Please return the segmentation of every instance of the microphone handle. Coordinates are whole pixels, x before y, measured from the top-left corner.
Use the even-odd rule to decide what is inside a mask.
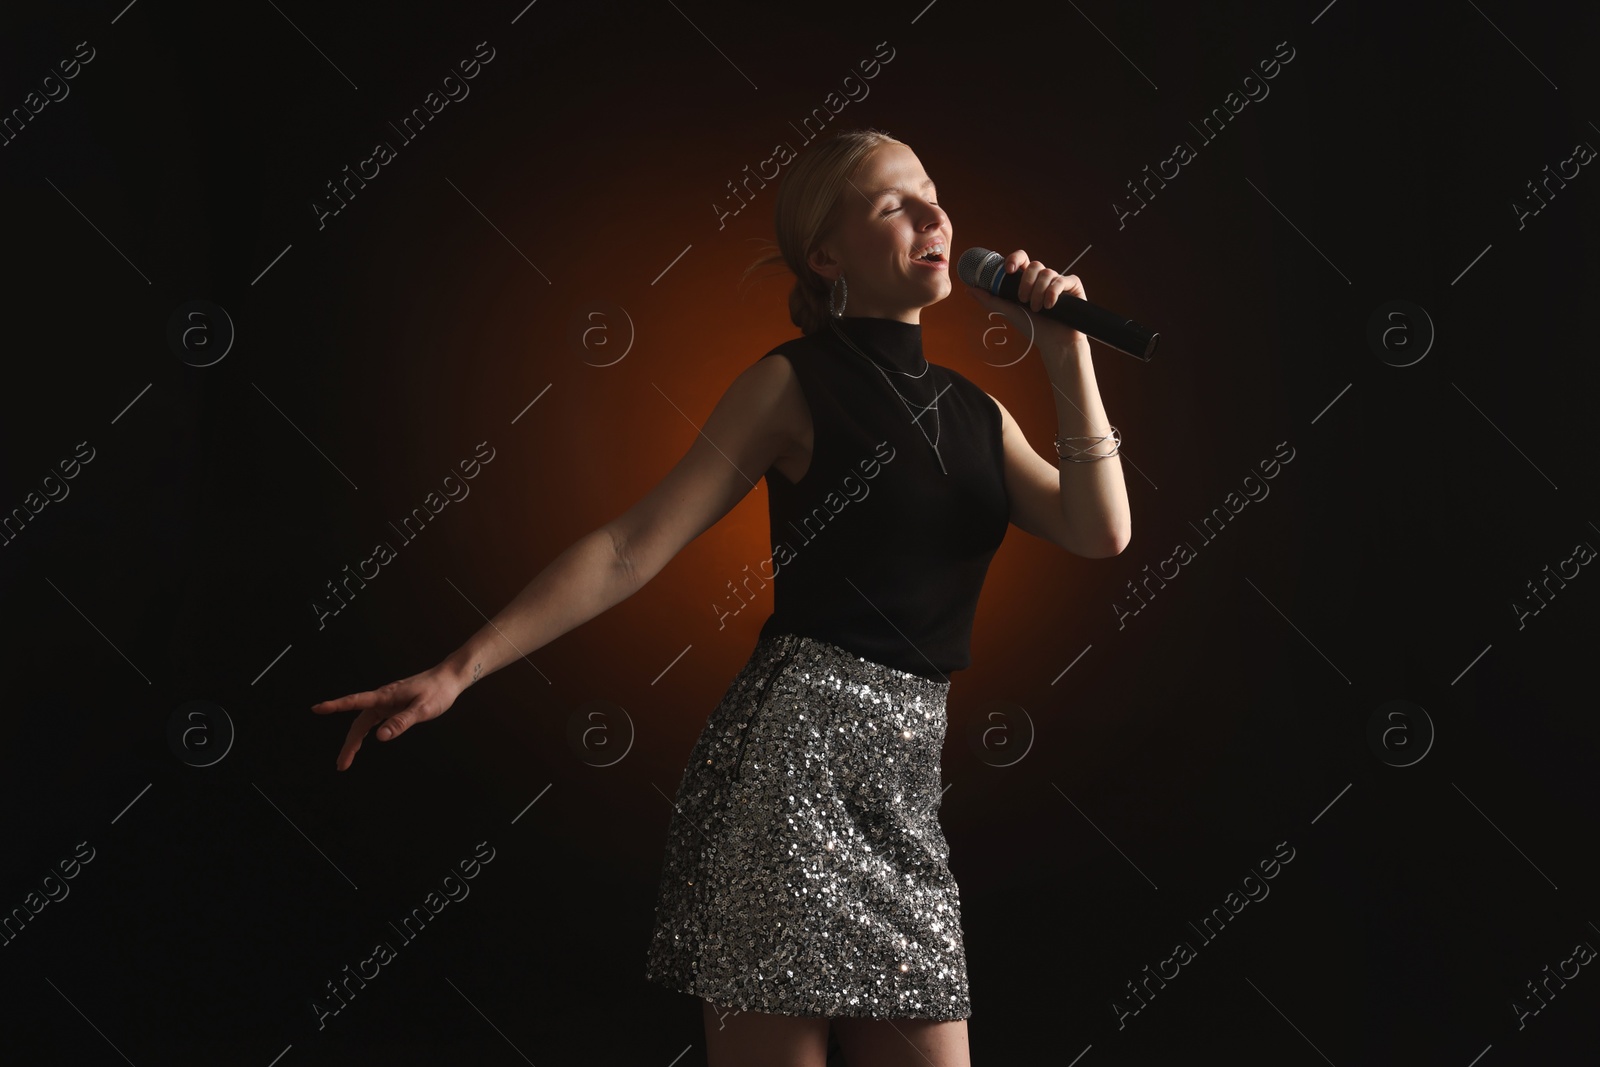
[[[1060,293],[1053,306],[1031,313],[1043,315],[1073,328],[1111,347],[1145,361],[1150,361],[1155,350],[1159,334],[1132,320],[1067,293]],[[993,295],[1020,303],[1017,296],[1020,284],[1020,272],[1008,273],[1003,270],[997,272]]]

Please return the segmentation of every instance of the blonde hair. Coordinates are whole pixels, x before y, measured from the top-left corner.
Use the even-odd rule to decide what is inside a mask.
[[[796,278],[789,296],[790,317],[793,324],[808,336],[828,324],[830,285],[810,267],[807,259],[836,226],[845,185],[872,152],[885,145],[904,143],[876,128],[842,130],[807,151],[785,176],[777,194],[774,215],[777,250],[753,262],[744,273],[744,278],[760,267],[782,263]]]

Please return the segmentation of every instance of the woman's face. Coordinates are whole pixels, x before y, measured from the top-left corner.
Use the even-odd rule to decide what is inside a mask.
[[[872,153],[844,191],[838,226],[811,257],[810,265],[830,284],[842,272],[849,290],[844,314],[897,319],[909,323],[920,323],[920,310],[948,296],[952,287],[950,272],[953,229],[949,218],[938,204],[937,190],[913,152],[902,144],[885,144]],[[916,258],[934,244],[942,245],[937,263]]]

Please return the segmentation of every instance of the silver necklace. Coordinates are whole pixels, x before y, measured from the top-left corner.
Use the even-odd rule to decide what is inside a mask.
[[[921,415],[915,414],[915,410],[909,400],[895,387],[886,370],[875,360],[868,356],[855,345],[835,321],[829,321],[833,331],[849,348],[879,370],[889,387],[902,401],[916,426],[933,449],[944,474],[949,474],[938,447],[938,441],[942,431],[938,406],[938,398],[949,386],[936,393],[932,403],[920,406],[923,415],[931,408],[935,414],[936,432],[930,440],[920,422]],[[926,375],[931,365],[924,357],[924,370],[916,374],[896,369],[896,373],[918,380]]]

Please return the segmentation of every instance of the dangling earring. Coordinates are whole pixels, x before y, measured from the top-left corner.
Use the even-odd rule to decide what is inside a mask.
[[[848,285],[841,272],[829,292],[829,311],[832,317],[836,319],[842,318],[848,297]],[[842,285],[844,289],[837,310],[834,305],[834,293],[838,291]]]

